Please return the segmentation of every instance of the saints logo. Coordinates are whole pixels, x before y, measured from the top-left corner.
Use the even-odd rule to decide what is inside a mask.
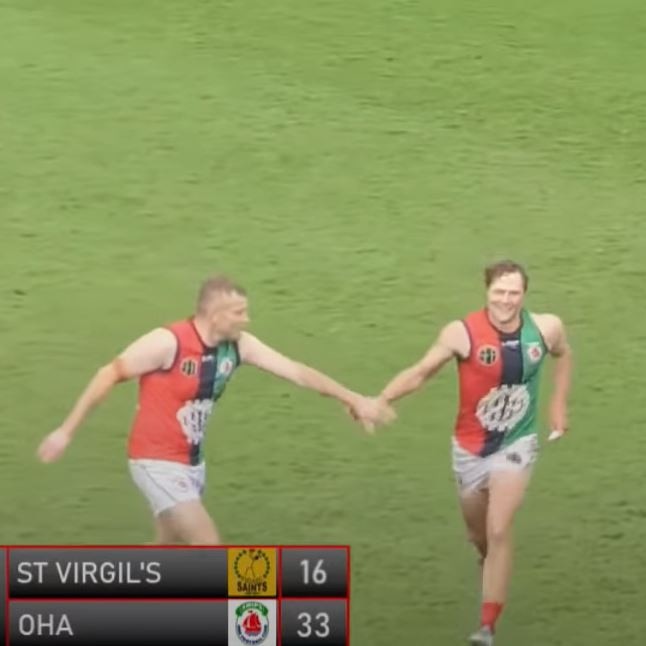
[[[276,560],[275,549],[247,548],[229,549],[229,596],[275,596],[276,580],[275,566]]]

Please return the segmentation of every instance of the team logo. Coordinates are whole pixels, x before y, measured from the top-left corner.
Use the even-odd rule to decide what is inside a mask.
[[[197,372],[197,360],[190,358],[183,360],[180,366],[180,370],[184,375],[189,376],[194,376]]]
[[[213,401],[205,399],[203,400],[193,400],[186,403],[177,413],[176,417],[188,442],[194,445],[199,445],[203,440],[205,433],[207,423],[213,409]]]
[[[508,461],[514,464],[518,464],[518,465],[522,464],[522,458],[519,453],[515,452],[511,452],[513,453],[508,453],[506,456],[507,461]]]
[[[528,345],[527,354],[528,358],[534,363],[538,362],[543,356],[543,351],[539,343],[532,343]]]
[[[267,638],[270,626],[269,621],[269,610],[264,604],[254,601],[249,601],[239,606],[236,610],[236,633],[240,641],[246,645],[253,646],[263,644]]]
[[[271,549],[253,548],[230,549],[228,554],[229,570],[229,595],[253,597],[258,596],[276,596],[276,548]]]
[[[232,372],[233,368],[233,362],[230,358],[225,358],[220,364],[218,370],[218,375],[224,376],[228,376]]]
[[[487,366],[491,366],[497,361],[498,357],[498,349],[490,345],[481,346],[478,350],[478,359],[480,363]]]
[[[487,431],[504,433],[515,427],[524,417],[530,405],[530,395],[525,385],[504,385],[493,389],[479,401],[476,410],[476,415],[481,424]]]

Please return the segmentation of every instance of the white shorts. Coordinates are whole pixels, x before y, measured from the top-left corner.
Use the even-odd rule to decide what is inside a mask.
[[[537,435],[534,434],[520,438],[511,444],[488,456],[482,457],[473,454],[460,447],[454,437],[452,441],[452,459],[453,471],[461,494],[482,490],[488,487],[489,477],[493,472],[506,471],[519,471],[532,470],[538,456],[539,445]]]
[[[205,486],[205,465],[203,461],[200,465],[193,466],[170,461],[150,459],[129,460],[129,469],[134,482],[147,500],[155,516],[173,507],[179,503],[201,499]]]

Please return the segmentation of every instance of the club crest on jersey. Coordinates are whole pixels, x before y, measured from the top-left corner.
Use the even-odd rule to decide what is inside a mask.
[[[192,358],[187,358],[182,361],[180,365],[180,370],[184,375],[189,376],[193,376],[197,373],[198,365],[196,360]]]
[[[527,355],[530,360],[534,363],[538,362],[543,356],[543,351],[539,343],[534,342],[528,345],[527,351]]]
[[[218,369],[218,375],[225,376],[229,375],[233,369],[233,362],[230,358],[225,358],[221,363]]]
[[[476,416],[483,428],[490,432],[506,433],[520,423],[526,414],[530,406],[531,400],[529,392],[525,385],[502,385],[491,389],[478,403],[476,409]]]
[[[498,351],[496,347],[489,345],[485,345],[478,348],[477,356],[480,363],[486,366],[490,366],[496,363],[498,356]]]
[[[189,401],[178,411],[176,417],[189,444],[198,445],[202,443],[205,433],[207,422],[213,410],[213,401],[209,399]]]

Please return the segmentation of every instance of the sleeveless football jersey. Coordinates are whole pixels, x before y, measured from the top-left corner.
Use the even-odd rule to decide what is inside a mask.
[[[132,459],[156,459],[173,461],[191,465],[202,463],[206,426],[215,404],[222,395],[240,360],[237,342],[223,342],[214,347],[205,346],[194,325],[193,319],[173,323],[168,328],[177,337],[178,349],[171,368],[142,376],[139,381],[138,405],[128,444],[128,456]]]
[[[521,437],[537,433],[537,409],[540,375],[547,348],[539,329],[528,311],[522,310],[520,328],[514,333],[501,333],[490,322],[485,309],[467,315],[464,321],[470,340],[470,353],[468,359],[458,361],[459,387],[459,408],[455,428],[455,437],[460,446],[471,453],[484,457],[497,451]]]

